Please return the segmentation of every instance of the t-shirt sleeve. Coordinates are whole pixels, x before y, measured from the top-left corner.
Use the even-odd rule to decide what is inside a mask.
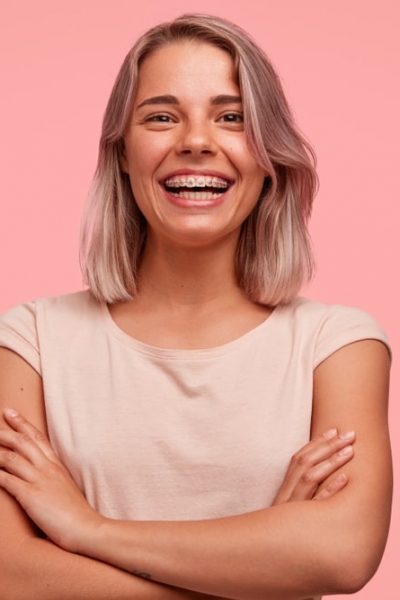
[[[343,347],[354,342],[368,339],[372,339],[380,341],[386,345],[391,357],[391,352],[388,338],[385,332],[373,317],[364,311],[355,308],[340,306],[331,306],[322,322],[318,337],[314,360],[314,369],[333,353]]]
[[[36,306],[34,302],[30,302],[15,307],[0,316],[0,346],[10,349],[20,356],[41,375],[41,365],[38,339],[36,321]]]

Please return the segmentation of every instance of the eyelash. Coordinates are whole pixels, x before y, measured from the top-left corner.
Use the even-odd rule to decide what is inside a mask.
[[[243,123],[244,120],[243,113],[239,113],[232,112],[224,114],[220,119],[225,120],[225,122],[232,123]]]
[[[172,117],[168,115],[164,114],[156,114],[150,116],[145,119],[146,122],[152,122],[169,123],[173,121]]]
[[[237,124],[242,124],[244,121],[243,113],[239,112],[230,112],[225,114],[218,118],[218,120],[226,123]],[[174,123],[174,118],[167,114],[159,113],[160,114],[149,115],[145,120],[145,122],[154,123]]]

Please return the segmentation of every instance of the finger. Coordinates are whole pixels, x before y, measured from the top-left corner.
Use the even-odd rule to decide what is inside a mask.
[[[4,489],[18,501],[23,506],[23,499],[29,484],[10,473],[0,468],[0,487]]]
[[[339,453],[355,441],[355,435],[353,430],[339,435],[336,429],[332,429],[313,439],[298,451],[292,458],[287,472],[285,478],[275,502],[280,503],[292,500],[302,500],[311,499],[317,488],[322,481],[339,467],[350,459],[348,455],[346,460],[340,461],[347,455],[341,456]],[[337,465],[332,469],[329,468],[330,462],[325,465],[325,461],[334,460],[333,465]],[[312,472],[313,467],[323,464],[324,468]]]
[[[292,498],[294,501],[313,498],[318,486],[337,470],[348,462],[353,458],[354,452],[352,446],[348,445],[330,457],[326,460],[321,462],[315,466],[305,471],[300,478],[299,483],[293,491]]]
[[[292,462],[296,467],[304,465],[308,468],[325,460],[332,456],[343,448],[350,444],[354,443],[355,439],[355,435],[354,431],[350,431],[343,434],[335,434],[336,429],[333,429],[312,440],[297,452],[292,458]]]
[[[326,487],[321,489],[314,495],[313,500],[323,500],[333,496],[347,485],[348,481],[347,476],[343,473],[341,473],[331,481]]]
[[[52,447],[51,446],[49,441],[45,435],[28,421],[21,415],[12,409],[6,408],[3,412],[5,419],[13,430],[26,436],[37,446],[46,457],[53,461],[57,461],[57,458]]]
[[[6,456],[11,460],[16,460],[17,457],[22,459],[26,462],[35,467],[40,468],[44,466],[48,460],[42,451],[31,439],[27,434],[21,433],[8,429],[0,430],[0,450],[6,453],[3,457]]]
[[[42,466],[50,459],[51,462],[57,462],[53,450],[46,448],[46,439],[43,443],[34,433],[27,433],[30,423],[27,427],[23,426],[19,427],[20,431],[9,429],[0,429],[0,445],[13,451],[27,460],[32,464],[38,466]]]
[[[24,481],[30,482],[34,480],[35,473],[35,469],[30,462],[17,453],[11,450],[6,450],[0,449],[0,469]]]

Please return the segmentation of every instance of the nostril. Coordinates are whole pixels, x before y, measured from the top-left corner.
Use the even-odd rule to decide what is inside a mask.
[[[199,154],[207,155],[214,154],[216,147],[216,145],[211,134],[202,128],[203,129],[197,131],[189,130],[182,132],[182,136],[177,143],[176,150],[179,153],[187,155],[201,155]]]
[[[212,154],[213,152],[211,149],[207,148],[205,148],[198,150],[192,148],[188,148],[186,147],[184,148],[179,150],[180,153],[186,155],[190,155],[196,153],[207,155]]]

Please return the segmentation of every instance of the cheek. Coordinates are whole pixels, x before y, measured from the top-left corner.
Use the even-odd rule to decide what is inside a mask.
[[[247,162],[247,171],[255,187],[260,186],[261,188],[264,184],[264,181],[268,174],[264,168],[260,166],[252,155]]]
[[[258,163],[254,157],[250,152],[246,142],[243,140],[238,140],[237,143],[229,142],[228,150],[233,162],[235,162],[238,169],[245,175],[260,177],[266,176],[262,167]]]
[[[147,136],[132,136],[130,143],[132,159],[138,164],[140,163],[143,166],[152,167],[158,164],[171,149],[171,143],[169,136],[165,135],[166,131],[162,134],[152,135],[149,131]]]

